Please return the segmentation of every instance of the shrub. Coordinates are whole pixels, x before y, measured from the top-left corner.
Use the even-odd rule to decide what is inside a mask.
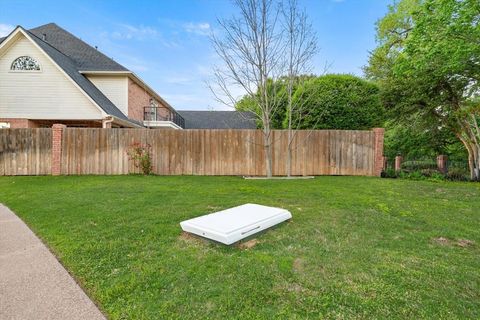
[[[151,145],[147,144],[143,145],[135,141],[129,148],[127,152],[129,159],[134,161],[135,167],[140,169],[144,175],[148,175],[152,174],[153,169],[152,162],[151,149]]]
[[[430,178],[430,177],[434,177],[439,175],[443,177],[443,176],[437,169],[433,169],[427,168],[429,169],[423,169],[419,170],[422,176]]]
[[[399,177],[406,179],[415,180],[419,180],[440,181],[444,181],[445,177],[442,173],[435,169],[424,169],[422,170],[418,170],[410,172],[404,171],[399,172]]]
[[[421,160],[419,161],[406,161],[402,163],[402,167],[400,173],[391,168],[382,171],[381,177],[386,178],[398,178],[414,180],[445,181],[443,180],[458,181],[469,181],[469,170],[461,167],[450,167],[447,174],[442,174],[437,168],[436,162],[431,160]]]
[[[450,168],[445,176],[447,180],[456,181],[468,181],[469,179],[469,173],[467,170],[459,168]]]
[[[440,181],[444,181],[445,179],[445,174],[444,176],[441,172],[437,171],[435,172],[433,172],[429,179],[429,180]]]
[[[399,173],[399,177],[404,179],[419,180],[424,180],[426,179],[425,175],[424,177],[420,171],[416,171],[410,172],[402,171]]]
[[[401,167],[402,171],[409,172],[419,171],[424,170],[436,170],[437,166],[436,162],[432,160],[418,160],[414,161],[406,161],[402,163]]]
[[[381,176],[383,178],[396,178],[398,177],[398,173],[392,168],[385,169],[387,170],[382,171]]]
[[[304,111],[293,113],[294,123],[298,123],[300,129],[348,129],[352,130],[369,129],[383,124],[385,111],[380,99],[380,89],[376,84],[352,75],[342,74],[330,74],[310,79],[301,85],[296,91],[293,98],[296,105],[305,105]]]

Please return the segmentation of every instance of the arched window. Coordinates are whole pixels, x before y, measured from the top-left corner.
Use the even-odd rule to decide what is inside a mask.
[[[13,61],[11,65],[11,70],[30,71],[40,71],[40,66],[38,62],[33,58],[29,56],[20,56]]]

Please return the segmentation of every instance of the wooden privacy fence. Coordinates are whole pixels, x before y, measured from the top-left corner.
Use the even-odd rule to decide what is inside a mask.
[[[154,173],[161,175],[243,175],[260,176],[266,174],[264,142],[261,130],[177,130],[66,128],[52,129],[8,129],[0,130],[0,175],[40,175],[60,173],[66,175],[84,175],[89,174],[112,175],[135,173],[140,172],[128,158],[127,152],[133,143],[151,144]],[[330,130],[297,131],[292,146],[292,175],[378,175],[382,165],[383,141],[383,128],[375,131],[352,131]],[[273,131],[273,175],[286,175],[287,131]]]
[[[51,174],[52,136],[52,129],[0,129],[0,175],[46,175]]]

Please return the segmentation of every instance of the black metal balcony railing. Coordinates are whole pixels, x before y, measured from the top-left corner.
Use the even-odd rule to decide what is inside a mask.
[[[185,121],[183,117],[175,111],[170,110],[162,107],[144,107],[144,121],[170,121],[174,123],[182,128],[185,128]]]

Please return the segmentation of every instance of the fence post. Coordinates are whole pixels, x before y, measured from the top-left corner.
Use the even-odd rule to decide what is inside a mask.
[[[401,170],[401,166],[403,159],[403,157],[399,155],[395,157],[395,172],[399,172]]]
[[[447,156],[445,155],[438,155],[437,158],[437,167],[439,171],[443,174],[446,174],[447,172]]]
[[[388,167],[388,157],[384,156],[383,159],[383,171],[386,171]]]
[[[384,144],[384,135],[385,129],[383,128],[375,128],[373,129],[374,135],[374,175],[376,176],[380,176],[384,166],[383,152]]]
[[[63,130],[66,126],[62,124],[53,124],[52,129],[52,150],[51,169],[51,173],[53,176],[57,176],[61,174],[61,166],[62,144],[62,140]]]

